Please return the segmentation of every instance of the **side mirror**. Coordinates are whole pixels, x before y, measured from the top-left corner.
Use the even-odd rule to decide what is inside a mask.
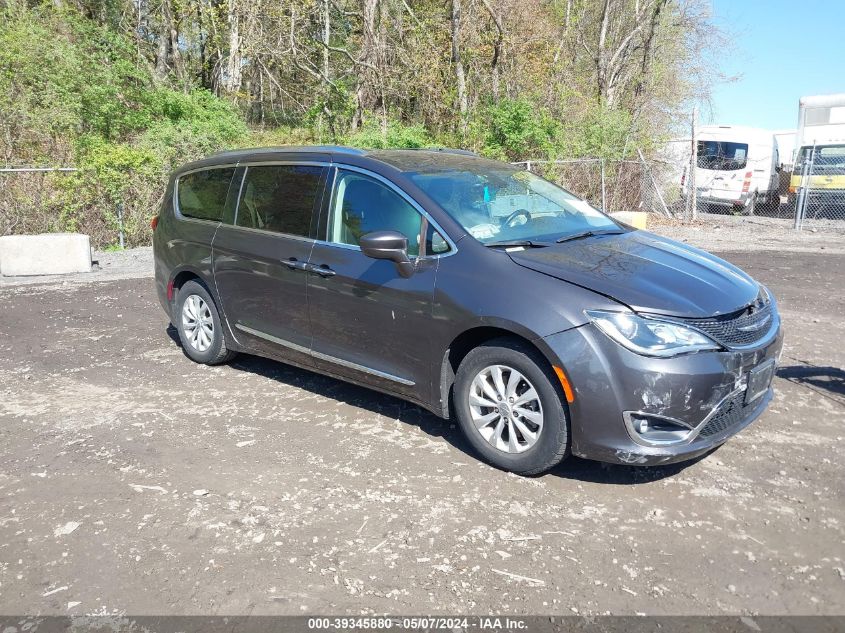
[[[406,279],[414,273],[414,265],[408,255],[408,237],[397,231],[376,231],[361,236],[359,243],[363,254],[371,258],[389,260],[394,262],[400,275]]]

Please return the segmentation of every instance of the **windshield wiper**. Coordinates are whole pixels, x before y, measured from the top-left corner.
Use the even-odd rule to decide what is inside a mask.
[[[556,243],[561,243],[593,236],[622,234],[625,231],[611,229],[609,230],[595,230],[597,231],[590,230],[561,237],[556,240]]]
[[[502,240],[500,241],[490,242],[483,244],[487,247],[506,247],[504,248],[513,247],[538,248],[547,246],[547,244],[540,243],[529,240]]]

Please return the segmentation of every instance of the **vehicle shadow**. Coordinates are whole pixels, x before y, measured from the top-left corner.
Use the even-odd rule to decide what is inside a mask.
[[[845,404],[845,371],[839,367],[807,365],[793,365],[780,367],[777,371],[777,376],[790,382],[807,387],[842,404]]]
[[[720,447],[717,447],[707,453],[694,459],[679,463],[659,466],[640,466],[605,463],[592,461],[571,456],[549,473],[563,478],[598,484],[623,485],[631,485],[649,483],[677,475],[687,468],[715,452]]]
[[[247,372],[276,381],[286,386],[299,388],[318,396],[327,398],[394,419],[410,426],[415,426],[432,438],[441,438],[473,460],[479,459],[455,423],[442,419],[421,407],[395,397],[280,362],[249,354],[241,353],[227,365],[234,370]],[[703,457],[679,464],[649,467],[608,464],[570,456],[564,462],[540,477],[549,476],[592,483],[618,485],[630,485],[654,482],[677,474]],[[167,328],[167,335],[178,345],[182,346],[176,329],[172,325]]]

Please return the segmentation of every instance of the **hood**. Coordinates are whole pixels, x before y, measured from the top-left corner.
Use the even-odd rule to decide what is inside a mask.
[[[758,295],[759,286],[751,277],[738,268],[721,259],[703,251],[644,231],[631,231],[623,234],[589,237],[548,247],[511,251],[510,256],[517,264],[611,297],[636,311],[690,318],[703,318],[734,312],[752,303]]]

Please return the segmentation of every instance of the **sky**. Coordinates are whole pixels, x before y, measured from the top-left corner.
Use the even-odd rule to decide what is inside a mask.
[[[715,86],[713,90],[713,112],[702,109],[701,124],[745,125],[770,129],[794,129],[797,125],[799,98],[803,96],[845,92],[845,0],[712,0],[714,22],[729,33],[733,48],[720,58],[721,73],[728,76],[740,75],[734,82]]]

